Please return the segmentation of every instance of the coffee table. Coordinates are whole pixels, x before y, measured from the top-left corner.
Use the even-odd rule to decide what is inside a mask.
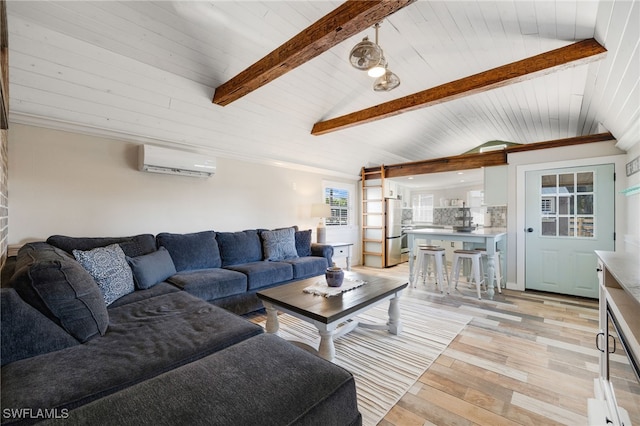
[[[320,356],[330,361],[335,357],[334,339],[347,333],[357,326],[369,328],[388,330],[391,334],[399,334],[402,329],[398,304],[398,299],[403,289],[407,287],[408,282],[369,275],[353,272],[345,271],[345,279],[359,279],[368,282],[363,285],[335,296],[326,297],[303,292],[305,288],[325,279],[323,275],[256,292],[258,297],[262,300],[267,312],[266,331],[270,333],[277,333],[279,328],[277,312],[279,310],[312,324],[318,329],[320,336],[320,342],[318,350]],[[354,319],[357,315],[386,300],[390,300],[388,312],[389,318],[387,324],[373,324],[360,322]]]

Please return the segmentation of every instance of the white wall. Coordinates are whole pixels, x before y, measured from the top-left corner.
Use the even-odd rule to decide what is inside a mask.
[[[218,158],[216,175],[208,179],[145,173],[137,171],[137,145],[133,143],[11,123],[9,135],[9,245],[20,245],[32,240],[42,240],[53,234],[77,236],[122,236],[143,233],[176,232],[192,232],[210,229],[218,231],[236,231],[252,228],[270,228],[297,225],[302,229],[316,229],[317,219],[310,217],[310,204],[322,201],[322,180],[357,183],[335,177],[222,158]],[[357,222],[352,230],[336,232],[335,240],[357,243],[359,233]],[[330,228],[327,234],[328,242],[334,237]],[[360,257],[354,252],[354,261]]]
[[[640,253],[640,193],[626,197],[626,210],[625,214],[627,218],[626,228],[624,232],[624,248],[629,251],[634,251]],[[629,150],[625,161],[628,163],[640,155],[640,135],[638,135],[638,142]],[[626,178],[626,186],[620,189],[630,188],[629,187],[640,185],[640,171]],[[624,169],[620,174],[625,175]]]

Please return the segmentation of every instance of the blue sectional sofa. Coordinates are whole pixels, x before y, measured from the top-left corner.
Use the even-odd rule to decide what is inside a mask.
[[[333,251],[327,246],[312,246],[306,233],[288,227],[283,230],[254,230],[230,233],[202,232],[190,234],[149,234],[120,238],[76,238],[52,235],[46,242],[27,243],[3,268],[1,294],[1,403],[2,423],[121,424],[203,424],[211,425],[316,424],[361,425],[352,374],[273,335],[264,334],[262,328],[230,311],[245,313],[260,307],[254,294],[257,290],[323,273]]]
[[[73,255],[74,250],[85,251],[118,243],[129,258],[135,278],[141,277],[145,283],[139,286],[145,289],[163,281],[202,299],[240,315],[264,308],[256,295],[259,290],[322,274],[332,262],[333,249],[331,245],[311,244],[311,230],[300,231],[295,227],[272,230],[258,229],[235,232],[221,232],[207,231],[185,234],[160,233],[156,236],[149,234],[120,238],[81,238],[55,235],[48,238],[47,243]],[[162,273],[147,280],[144,274],[151,269]],[[281,246],[268,245],[275,239]],[[169,253],[160,253],[163,248]]]

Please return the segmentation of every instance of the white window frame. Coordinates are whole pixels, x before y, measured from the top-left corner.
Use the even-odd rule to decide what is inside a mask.
[[[411,193],[411,205],[413,212],[413,221],[416,222],[433,223],[435,198],[432,192],[417,191]],[[420,205],[423,198],[427,201],[426,199],[431,198],[431,205],[429,206],[427,202],[425,205]],[[430,220],[428,219],[430,214]]]
[[[328,218],[325,219],[326,227],[334,229],[344,228],[352,226],[354,222],[354,209],[355,185],[341,182],[323,181],[322,190],[322,202],[327,203],[326,195],[327,189],[334,189],[347,192],[347,205],[346,209],[347,217],[346,223],[342,223],[338,224],[334,223]],[[335,207],[332,206],[332,212]]]

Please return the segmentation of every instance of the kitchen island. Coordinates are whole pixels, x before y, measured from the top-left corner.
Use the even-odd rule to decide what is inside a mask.
[[[464,243],[478,243],[483,244],[487,252],[487,276],[491,278],[492,282],[487,287],[489,297],[493,299],[494,293],[493,276],[494,278],[496,249],[497,244],[506,239],[507,234],[505,228],[481,228],[471,232],[460,232],[449,229],[420,228],[405,231],[408,237],[408,246],[410,250],[409,263],[409,267],[410,273],[409,282],[413,282],[413,271],[415,256],[415,239],[426,239],[426,244],[430,244],[432,240],[461,241]]]

